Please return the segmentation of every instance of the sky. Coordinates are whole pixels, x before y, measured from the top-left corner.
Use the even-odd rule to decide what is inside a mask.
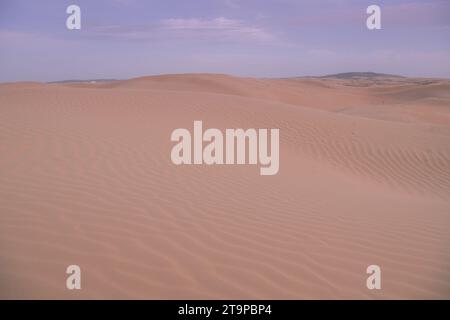
[[[369,71],[414,76],[450,78],[450,0],[187,0],[9,0],[0,0],[0,82],[21,81],[53,81],[73,79],[123,79],[148,75],[175,73],[223,73],[240,76],[271,77],[284,77],[332,74],[342,72]],[[366,8],[373,3],[381,7],[381,30],[368,30],[366,26]],[[81,30],[68,30],[66,26],[66,8],[74,3],[81,8]]]

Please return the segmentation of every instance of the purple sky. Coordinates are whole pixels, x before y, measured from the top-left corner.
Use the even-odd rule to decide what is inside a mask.
[[[450,0],[392,0],[388,1],[362,0],[210,0],[70,0],[0,0],[0,82],[25,80],[50,81],[67,79],[122,78],[165,73],[205,72],[224,73],[246,76],[277,77],[326,74],[351,71],[371,71],[415,76],[450,77]],[[371,4],[378,4],[382,10],[382,30],[369,31],[366,27],[366,7]],[[71,4],[78,4],[82,11],[82,30],[66,30],[66,7]]]

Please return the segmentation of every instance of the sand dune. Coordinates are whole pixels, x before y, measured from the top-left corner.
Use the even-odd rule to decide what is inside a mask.
[[[187,74],[146,77],[114,82],[46,84],[24,83],[0,84],[0,298],[169,298],[186,299],[209,298],[285,299],[338,298],[387,299],[410,298],[450,298],[450,81],[435,79],[386,79],[376,81],[326,78],[270,79],[241,78],[214,74]],[[170,160],[170,133],[176,128],[190,128],[194,120],[202,120],[205,126],[217,128],[280,128],[280,172],[273,176],[260,176],[256,166],[174,166]],[[82,268],[82,291],[67,291],[65,268],[75,263]],[[382,268],[382,290],[371,291],[366,288],[366,267],[373,263]]]

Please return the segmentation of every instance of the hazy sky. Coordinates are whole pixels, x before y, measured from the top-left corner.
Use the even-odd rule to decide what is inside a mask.
[[[363,0],[123,0],[0,0],[0,82],[25,80],[44,81],[98,78],[128,78],[137,76],[166,73],[209,72],[248,76],[279,77],[307,75],[319,75],[350,71],[371,71],[416,76],[450,77],[450,0],[391,0],[387,1]],[[371,4],[378,4],[382,10],[382,30],[369,31],[366,27],[366,7]],[[66,7],[74,3],[81,7],[82,30],[67,30],[66,25]]]

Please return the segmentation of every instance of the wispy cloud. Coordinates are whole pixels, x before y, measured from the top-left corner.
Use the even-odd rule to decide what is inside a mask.
[[[381,5],[381,13],[383,24],[387,27],[404,27],[408,28],[415,27],[423,28],[441,26],[448,26],[450,23],[450,0],[437,0],[431,1],[415,0],[413,1],[406,1],[400,2],[390,1],[385,4]],[[345,6],[345,1],[336,0],[334,1],[328,0],[329,6],[323,5],[323,11],[319,14],[295,17],[287,20],[289,25],[294,26],[331,27],[364,26],[367,17],[366,10],[367,6],[363,3],[355,2],[354,4]]]
[[[16,31],[4,30],[0,30],[0,40],[8,41],[13,40],[23,40],[23,39],[28,37],[28,33]]]
[[[113,5],[118,6],[127,6],[133,4],[134,4],[135,1],[133,0],[112,0]]]
[[[162,24],[165,28],[172,29],[187,29],[191,30],[220,29],[234,29],[242,27],[242,23],[236,20],[221,17],[213,19],[198,19],[194,18],[188,19],[179,19],[175,18],[167,19],[162,20]]]
[[[161,21],[162,27],[169,30],[176,31],[185,31],[192,35],[196,32],[204,36],[209,36],[229,39],[246,40],[253,40],[264,41],[273,40],[273,35],[263,28],[255,26],[249,25],[239,20],[230,19],[223,17],[212,19],[166,19]]]
[[[238,1],[234,0],[221,0],[222,4],[226,7],[233,9],[237,9],[240,8],[240,3],[239,5]]]
[[[267,42],[275,39],[272,33],[262,27],[248,24],[240,20],[231,19],[223,17],[210,19],[188,18],[190,19],[176,18],[162,19],[155,23],[145,25],[125,26],[104,26],[96,27],[95,35],[100,36],[119,37],[132,40],[151,39],[179,39],[181,38],[189,40],[230,41],[250,41]]]
[[[450,26],[450,1],[446,0],[441,0],[439,1],[420,1],[408,3],[390,4],[385,7],[383,12],[385,19],[387,19],[391,25],[397,24],[398,25],[403,25],[409,27],[419,26],[423,27],[436,26]]]
[[[25,48],[29,48],[33,46],[38,47],[44,47],[47,45],[60,45],[65,43],[65,38],[57,37],[49,35],[36,32],[20,31],[11,30],[5,29],[0,29],[0,48],[4,49],[13,46],[17,46]]]

